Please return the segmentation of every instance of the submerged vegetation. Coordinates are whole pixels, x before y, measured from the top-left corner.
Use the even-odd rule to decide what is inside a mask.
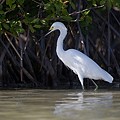
[[[67,40],[65,40],[64,49],[74,48],[80,50],[86,54],[100,65],[104,69],[108,71],[114,78],[114,82],[113,86],[119,87],[120,81],[120,16],[120,0],[80,0],[76,1],[72,0],[1,0],[0,3],[0,86],[4,88],[5,87],[25,87],[54,88],[78,88],[80,83],[76,75],[64,66],[62,62],[58,58],[56,54],[56,39],[59,33],[52,34],[44,38],[44,36],[48,31],[51,24],[56,21],[62,21],[67,26],[68,30]],[[86,87],[92,86],[92,84],[86,79],[84,83]],[[103,86],[109,85],[104,82],[97,81],[98,85]]]

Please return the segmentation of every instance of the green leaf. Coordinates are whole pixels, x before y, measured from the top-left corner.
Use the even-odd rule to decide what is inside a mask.
[[[118,3],[120,6],[120,0],[115,0],[117,5]]]
[[[68,11],[65,9],[64,10],[63,8],[62,13],[64,16],[69,16]]]
[[[37,28],[41,28],[41,25],[35,25],[32,27]]]
[[[4,11],[2,10],[0,10],[0,14],[4,14]]]
[[[23,4],[25,0],[17,0],[17,1],[21,6]]]
[[[96,5],[97,1],[96,0],[92,0],[92,4],[95,5]]]
[[[12,5],[14,3],[15,3],[16,0],[6,0],[6,5],[9,5],[10,9]]]
[[[22,28],[19,28],[15,31],[19,34],[20,33],[23,33],[25,30]]]
[[[108,9],[111,9],[112,7],[112,1],[111,0],[107,0],[107,5]]]
[[[71,6],[75,11],[75,7],[76,8],[74,3],[70,0],[70,2],[69,0]]]
[[[90,25],[92,22],[92,17],[88,15],[84,17],[81,17],[80,19],[80,23],[82,27],[86,27]]]
[[[61,6],[59,4],[55,4],[56,12],[60,12],[61,10]]]
[[[9,30],[9,25],[5,23],[2,24],[5,29],[8,30]]]
[[[23,21],[26,25],[28,25],[29,21],[25,18]]]
[[[61,16],[62,19],[68,21],[68,22],[72,20],[73,19],[69,16]]]
[[[35,31],[35,29],[31,26],[33,25],[29,25],[29,28],[32,33],[36,32]]]
[[[87,24],[88,25],[92,23],[92,17],[90,16],[86,16],[86,19],[85,17]]]
[[[105,0],[101,0],[100,3],[100,5],[103,5],[107,2]]]
[[[91,10],[88,10],[84,12],[84,15],[88,15],[90,11]]]
[[[35,19],[30,23],[37,23],[41,20],[39,18],[37,18]]]
[[[16,8],[16,4],[13,4],[11,7],[11,9],[15,9]]]

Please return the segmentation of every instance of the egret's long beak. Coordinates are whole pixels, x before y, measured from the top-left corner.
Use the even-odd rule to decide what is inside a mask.
[[[45,36],[45,37],[50,34],[50,33],[54,31],[54,28],[52,27],[48,30],[50,30]]]
[[[39,39],[39,41],[48,35],[55,30],[54,29],[52,26],[49,30],[50,30],[47,34]]]
[[[45,36],[45,37],[51,33],[52,32],[54,32],[52,30],[48,32]]]

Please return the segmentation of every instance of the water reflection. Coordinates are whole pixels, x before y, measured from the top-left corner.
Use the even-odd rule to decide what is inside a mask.
[[[119,120],[120,116],[120,92],[91,92],[89,91],[85,92],[69,90],[19,90],[13,91],[0,91],[0,119],[3,120],[88,120],[86,119],[93,120]]]
[[[79,120],[79,119],[83,120],[87,120],[87,119],[91,120],[95,119],[95,120],[99,119],[103,120],[107,120],[109,117],[109,120],[113,118],[110,118],[113,117],[115,112],[113,108],[114,103],[113,98],[113,97],[117,95],[110,92],[81,92],[79,93],[75,93],[67,94],[69,95],[65,98],[60,99],[62,100],[56,102],[54,113],[56,115],[64,119],[68,119],[70,120],[74,119]],[[120,116],[119,113],[115,113],[118,115],[113,119],[119,119]],[[120,108],[120,107],[118,104],[119,108]]]

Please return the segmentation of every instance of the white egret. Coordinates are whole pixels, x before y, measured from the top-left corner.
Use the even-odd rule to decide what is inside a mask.
[[[97,80],[101,79],[110,83],[112,83],[113,79],[113,78],[109,73],[104,70],[96,63],[90,58],[81,52],[77,50],[73,49],[69,49],[65,51],[63,48],[63,41],[67,34],[67,29],[63,23],[59,22],[55,22],[55,24],[54,22],[50,28],[50,32],[47,33],[46,35],[47,35],[52,32],[56,30],[59,30],[60,32],[60,34],[58,38],[57,43],[56,51],[59,58],[62,62],[72,70],[73,70],[74,73],[77,74],[80,81],[83,89],[84,89],[83,78],[87,78],[91,79],[94,84],[95,84],[97,90],[98,86],[97,85],[92,79]]]

